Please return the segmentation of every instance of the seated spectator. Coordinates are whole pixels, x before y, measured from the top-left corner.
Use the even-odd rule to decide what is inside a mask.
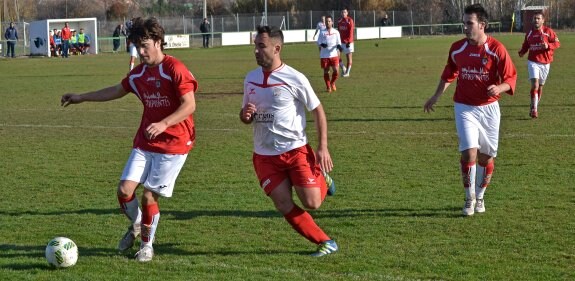
[[[78,42],[78,35],[77,35],[75,30],[72,30],[69,44],[70,50],[70,54],[74,55],[78,55],[80,51],[79,45]]]
[[[88,53],[90,46],[90,39],[89,35],[85,34],[83,28],[80,28],[80,30],[78,36],[77,35],[79,49],[82,55],[83,54],[84,55]]]
[[[57,30],[53,37],[55,45],[55,56],[59,56],[61,55],[62,45],[61,31]]]

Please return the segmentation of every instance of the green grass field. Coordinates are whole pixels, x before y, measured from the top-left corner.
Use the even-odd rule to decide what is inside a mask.
[[[62,109],[59,103],[61,94],[94,90],[117,83],[128,71],[128,54],[109,54],[58,59],[40,58],[0,60],[3,86],[0,92],[0,187],[3,196],[0,209],[0,280],[480,280],[575,280],[575,182],[573,153],[575,137],[575,106],[574,91],[575,33],[560,33],[562,47],[558,50],[540,106],[540,119],[529,118],[529,88],[525,59],[517,56],[523,35],[494,35],[507,46],[519,72],[516,96],[505,95],[500,101],[502,114],[500,145],[493,181],[485,196],[487,212],[467,218],[460,216],[464,196],[459,173],[459,159],[451,99],[454,84],[440,100],[433,114],[423,113],[423,104],[435,89],[451,43],[461,36],[367,41],[357,42],[351,78],[339,79],[337,92],[329,96],[325,91],[316,47],[311,44],[286,45],[283,54],[284,61],[307,75],[328,113],[330,149],[336,167],[332,174],[339,187],[336,196],[327,198],[320,210],[311,212],[320,226],[340,244],[340,251],[323,259],[307,257],[316,247],[295,233],[260,190],[251,164],[252,130],[238,120],[244,75],[256,66],[251,46],[167,51],[184,61],[200,82],[196,110],[197,143],[179,177],[173,198],[160,200],[161,218],[155,245],[156,257],[151,263],[139,264],[130,254],[117,254],[115,248],[128,223],[119,211],[115,195],[117,182],[131,149],[132,139],[140,120],[141,105],[134,96],[106,103],[86,103]],[[81,254],[76,266],[63,270],[51,270],[44,258],[45,244],[55,236],[67,236],[77,243]],[[309,135],[315,146],[315,133],[311,125]]]

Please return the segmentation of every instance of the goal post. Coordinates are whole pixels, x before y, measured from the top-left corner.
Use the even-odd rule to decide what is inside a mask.
[[[51,56],[50,47],[49,32],[54,29],[61,30],[68,21],[70,30],[76,30],[77,34],[81,28],[84,29],[84,33],[90,38],[90,48],[88,52],[92,54],[98,54],[97,18],[74,18],[70,19],[52,19],[30,22],[30,56]]]

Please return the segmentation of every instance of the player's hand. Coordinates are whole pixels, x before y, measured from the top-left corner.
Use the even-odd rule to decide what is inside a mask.
[[[343,49],[342,46],[338,44],[336,47],[340,52],[344,50]]]
[[[327,148],[323,149],[322,148],[318,148],[316,152],[316,161],[320,166],[320,167],[324,172],[328,173],[332,171],[333,167],[333,163],[329,152]]]
[[[153,123],[148,126],[144,132],[147,139],[152,140],[156,138],[159,135],[164,132],[167,128],[168,127],[166,123],[162,122],[157,122],[159,123]]]
[[[519,57],[523,57],[524,55],[524,53],[520,52],[518,52]]]
[[[242,110],[241,116],[240,116],[242,121],[245,123],[249,123],[252,122],[253,118],[254,117],[257,110],[254,104],[250,103],[247,103]]]
[[[439,97],[435,95],[433,95],[424,105],[424,112],[430,113],[430,112],[434,111],[434,109],[433,107],[436,103]]]
[[[327,48],[327,44],[326,43],[322,43],[319,45],[323,48]]]
[[[65,107],[71,104],[77,104],[82,102],[82,99],[80,95],[68,93],[68,94],[63,95],[61,98],[61,106],[63,106]]]
[[[502,92],[499,86],[495,85],[491,85],[487,87],[487,95],[491,97],[495,97],[499,95],[500,95],[501,91]]]
[[[350,43],[346,43],[346,48],[350,48]]]
[[[549,47],[549,46],[547,42],[543,42],[543,45],[546,51]]]

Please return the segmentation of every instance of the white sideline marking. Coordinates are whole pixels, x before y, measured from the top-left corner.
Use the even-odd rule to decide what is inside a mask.
[[[135,126],[112,126],[90,125],[58,125],[36,124],[10,124],[0,123],[0,127],[11,127],[34,128],[72,128],[95,129],[135,129]],[[335,131],[330,131],[329,134],[344,135],[363,135],[367,134],[384,135],[431,135],[429,136],[438,135],[455,135],[455,132],[404,132],[406,131],[398,132],[380,132],[358,131],[347,131],[343,132]],[[516,138],[539,137],[566,138],[571,138],[575,137],[575,134],[548,134],[544,135],[530,134],[504,134],[500,134],[505,138]],[[195,129],[201,131],[214,131],[233,132],[240,131],[240,129],[226,128],[200,128]]]

